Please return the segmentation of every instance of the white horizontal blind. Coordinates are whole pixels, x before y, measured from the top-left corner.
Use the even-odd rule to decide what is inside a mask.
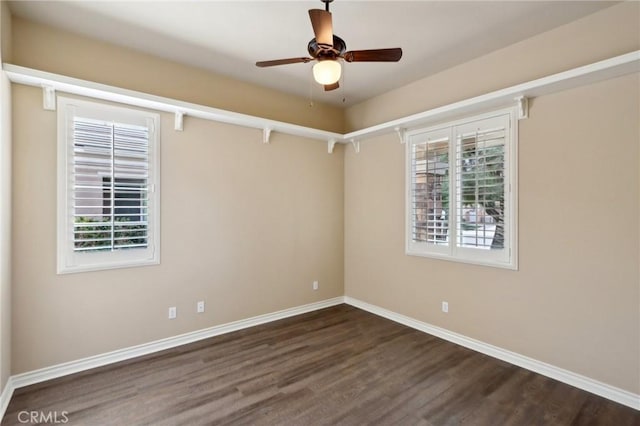
[[[412,153],[411,157],[410,194],[411,224],[411,237],[413,241],[439,245],[447,245],[449,240],[448,216],[449,202],[449,137],[438,137],[433,137],[426,136],[424,141],[411,144]]]
[[[457,190],[456,209],[456,243],[458,247],[468,247],[482,249],[504,249],[505,199],[505,144],[507,129],[503,127],[496,128],[477,128],[474,132],[458,134],[457,139],[456,166],[456,186]]]
[[[115,250],[129,248],[148,247],[148,203],[149,129],[145,127],[75,117],[73,121],[73,156],[72,193],[74,228],[74,251],[85,251]]]

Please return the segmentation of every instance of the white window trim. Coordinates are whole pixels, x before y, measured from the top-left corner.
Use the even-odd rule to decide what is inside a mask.
[[[159,114],[146,111],[96,102],[63,97],[58,97],[57,104],[58,145],[57,162],[57,273],[61,274],[105,270],[160,264],[160,118]],[[133,249],[117,251],[86,253],[73,251],[73,208],[70,203],[71,185],[71,175],[70,171],[73,142],[70,123],[75,115],[91,118],[109,119],[125,123],[134,121],[150,123],[151,131],[149,135],[149,184],[152,189],[148,203],[149,210],[148,247],[144,249]]]
[[[406,133],[405,156],[405,254],[456,262],[518,270],[518,134],[517,108],[512,107],[494,111],[428,127],[410,130]],[[412,238],[413,224],[411,198],[411,185],[412,137],[420,134],[462,126],[477,121],[507,115],[510,123],[509,130],[509,141],[505,145],[505,159],[507,163],[505,202],[505,220],[510,224],[505,236],[506,248],[508,252],[506,261],[495,259],[488,259],[486,254],[476,249],[457,248],[455,242],[444,248],[426,243],[415,243]],[[451,139],[450,153],[455,149],[455,139]]]

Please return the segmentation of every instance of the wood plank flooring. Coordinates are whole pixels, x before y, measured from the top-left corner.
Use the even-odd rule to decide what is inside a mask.
[[[640,425],[640,412],[567,385],[398,324],[347,305],[333,307],[224,335],[143,357],[49,381],[16,390],[2,422],[5,426],[19,424],[21,410],[57,414],[57,418],[74,425],[381,425],[609,425],[613,426]]]

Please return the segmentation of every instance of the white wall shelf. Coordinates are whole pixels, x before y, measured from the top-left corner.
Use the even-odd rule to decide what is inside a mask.
[[[176,113],[175,130],[182,130],[183,124],[183,117],[188,116],[263,130],[263,140],[267,143],[272,132],[277,132],[314,139],[325,140],[335,139],[341,141],[343,136],[341,134],[263,118],[154,95],[69,77],[5,63],[2,68],[12,83],[43,87],[49,97],[52,91],[66,93],[125,104],[165,112]]]
[[[2,68],[12,83],[43,87],[45,105],[49,105],[54,92],[58,91],[172,113],[176,114],[175,130],[182,130],[184,115],[263,130],[262,141],[268,144],[272,132],[276,132],[326,141],[328,145],[328,152],[332,154],[335,143],[352,144],[359,153],[359,140],[394,132],[403,140],[406,129],[422,126],[464,114],[468,114],[494,108],[517,104],[520,108],[521,113],[519,118],[526,118],[528,113],[528,99],[640,71],[640,50],[604,60],[534,80],[383,123],[344,134],[307,127],[224,110],[74,78],[5,63]]]
[[[345,134],[343,142],[353,139],[362,139],[393,132],[402,133],[404,130],[430,124],[464,114],[471,114],[492,108],[498,108],[516,104],[521,107],[528,104],[527,100],[533,98],[605,80],[640,71],[640,50],[629,53],[534,80],[429,110]],[[526,114],[523,110],[519,118],[526,118]]]

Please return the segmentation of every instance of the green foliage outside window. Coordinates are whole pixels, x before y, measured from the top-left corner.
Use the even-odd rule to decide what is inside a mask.
[[[75,238],[74,249],[88,248],[103,249],[107,250],[111,249],[112,227],[111,221],[107,218],[101,221],[94,220],[89,217],[77,217],[75,221]],[[115,219],[113,226],[113,233],[116,239],[114,242],[114,249],[121,248],[125,248],[130,245],[147,245],[147,224],[127,224],[129,218],[123,217]]]

